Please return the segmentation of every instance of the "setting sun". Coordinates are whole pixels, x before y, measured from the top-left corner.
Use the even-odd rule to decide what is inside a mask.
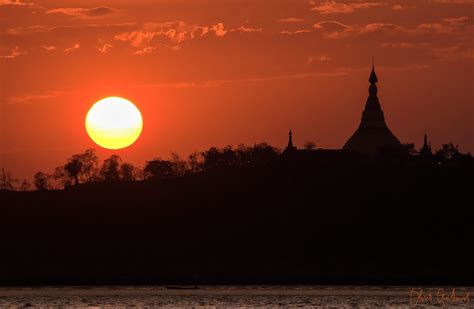
[[[87,114],[85,122],[86,129],[89,136],[95,143],[104,148],[111,149],[120,149],[129,146],[135,142],[142,132],[143,124],[141,113],[133,103],[123,98],[117,97],[107,97],[95,103],[90,109]]]

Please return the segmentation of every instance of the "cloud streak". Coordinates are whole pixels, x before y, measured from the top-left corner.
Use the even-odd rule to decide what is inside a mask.
[[[182,21],[176,22],[146,23],[140,29],[118,33],[114,37],[115,40],[125,42],[137,49],[132,53],[136,55],[141,55],[150,53],[157,49],[156,47],[161,46],[169,48],[173,50],[178,50],[181,48],[180,44],[186,41],[208,36],[212,34],[218,37],[223,37],[229,33],[248,33],[261,32],[262,28],[254,28],[242,26],[227,30],[222,22],[209,26],[204,26],[193,24],[188,24]]]
[[[71,16],[76,18],[85,19],[101,18],[116,13],[116,10],[110,7],[100,6],[101,7],[89,8],[60,8],[48,10],[46,13],[49,14],[61,14]]]
[[[289,17],[290,18],[278,19],[277,22],[282,23],[297,23],[302,22],[305,20],[301,18]]]
[[[65,49],[64,48],[64,52],[68,53],[78,49],[80,48],[80,44],[77,43],[75,44],[71,47],[69,47]]]
[[[27,54],[26,53],[25,51],[21,51],[17,45],[16,47],[11,50],[9,54],[1,56],[0,57],[1,58],[8,59],[12,59],[17,57],[23,54]]]
[[[383,6],[387,4],[383,2],[369,2],[361,3],[363,2],[351,3],[339,3],[335,1],[328,1],[314,7],[310,10],[319,12],[321,14],[347,13],[351,13],[356,10],[373,8]]]

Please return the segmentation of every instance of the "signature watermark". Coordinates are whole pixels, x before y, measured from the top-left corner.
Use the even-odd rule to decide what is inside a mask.
[[[469,306],[470,300],[470,295],[468,291],[464,292],[456,291],[456,288],[452,288],[451,290],[446,290],[443,288],[439,288],[435,289],[425,290],[421,288],[410,288],[410,305],[460,305],[465,304],[463,305]]]

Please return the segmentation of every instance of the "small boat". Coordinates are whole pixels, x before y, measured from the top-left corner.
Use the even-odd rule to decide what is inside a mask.
[[[200,288],[197,286],[166,286],[167,289],[180,290],[196,290]]]

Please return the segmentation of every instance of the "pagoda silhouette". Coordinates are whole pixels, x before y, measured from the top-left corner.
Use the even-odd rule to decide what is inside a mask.
[[[384,114],[377,96],[377,88],[376,84],[378,80],[373,63],[371,74],[368,81],[370,82],[369,91],[369,95],[362,115],[360,124],[358,128],[341,149],[355,151],[363,154],[372,155],[379,154],[381,151],[390,149],[397,151],[401,150],[402,146],[400,142],[394,134],[389,129],[385,121]]]
[[[363,154],[361,155],[375,156],[381,154],[385,151],[399,152],[402,151],[402,145],[396,136],[389,129],[385,121],[384,114],[377,96],[377,88],[376,84],[378,80],[375,70],[374,63],[369,78],[370,85],[369,88],[369,93],[364,110],[362,114],[360,125],[353,135],[350,137],[341,149],[316,149],[312,150],[304,149],[298,149],[293,143],[293,135],[291,129],[289,132],[288,143],[282,154],[292,157],[306,155],[321,155],[323,152],[330,156],[340,155],[340,153]],[[425,136],[426,152],[428,152],[428,146]]]

